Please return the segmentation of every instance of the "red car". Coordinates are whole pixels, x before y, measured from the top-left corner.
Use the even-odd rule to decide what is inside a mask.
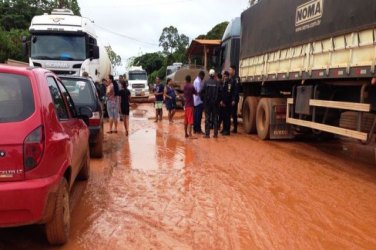
[[[44,224],[47,240],[52,244],[63,244],[68,240],[70,222],[69,193],[76,178],[87,179],[89,175],[90,164],[89,149],[89,131],[84,121],[93,115],[90,108],[83,107],[76,111],[72,100],[64,86],[56,76],[49,71],[39,68],[25,68],[0,65],[0,227],[11,227],[32,224]]]

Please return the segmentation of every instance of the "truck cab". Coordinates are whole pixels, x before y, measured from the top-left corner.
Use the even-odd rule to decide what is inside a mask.
[[[50,13],[33,17],[29,30],[30,34],[30,39],[24,41],[27,46],[29,54],[29,62],[30,66],[35,66],[48,69],[59,75],[80,75],[82,66],[86,60],[91,62],[89,64],[97,65],[97,69],[92,72],[97,72],[104,71],[99,68],[99,58],[108,55],[99,50],[97,43],[97,38],[93,23],[90,19],[79,16],[75,16],[71,10],[65,9],[55,9]],[[96,74],[90,76],[96,81]]]
[[[222,38],[220,48],[217,49],[215,53],[216,55],[216,59],[217,71],[222,72],[229,69],[230,65],[236,65],[238,69],[239,64],[240,42],[240,38],[241,24],[240,17],[237,17],[230,22],[227,27]]]
[[[128,88],[131,94],[131,98],[148,98],[150,94],[148,82],[148,76],[146,71],[140,66],[133,66],[128,70],[126,74],[128,82]]]

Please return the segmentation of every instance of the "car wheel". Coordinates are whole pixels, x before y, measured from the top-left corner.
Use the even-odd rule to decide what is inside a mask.
[[[80,180],[87,180],[89,178],[90,174],[90,157],[89,150],[87,150],[86,156],[84,161],[83,166],[82,166],[77,178]]]
[[[102,158],[103,156],[103,142],[104,134],[103,136],[103,131],[102,129],[99,135],[98,141],[96,142],[91,150],[91,156],[95,158]]]
[[[48,242],[53,245],[60,245],[66,243],[68,239],[70,227],[70,214],[69,193],[69,189],[67,181],[64,177],[59,185],[58,192],[54,212],[53,216],[51,220],[45,224],[45,231]]]

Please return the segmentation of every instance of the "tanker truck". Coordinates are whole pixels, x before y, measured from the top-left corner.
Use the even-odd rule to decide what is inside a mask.
[[[242,108],[243,123],[246,133],[256,133],[262,140],[291,138],[301,133],[338,135],[342,137],[355,139],[364,143],[372,142],[376,126],[376,1],[372,0],[355,1],[327,0],[260,0],[241,14],[241,24],[239,74],[244,97]]]
[[[83,71],[88,72],[90,77],[96,82],[100,82],[101,78],[106,78],[112,71],[111,64],[107,52],[103,46],[98,46],[97,37],[93,22],[87,18],[79,16],[75,16],[71,10],[67,9],[55,9],[49,14],[45,13],[44,15],[34,16],[29,29],[30,35],[29,39],[24,38],[24,43],[29,55],[29,62],[30,66],[42,67],[50,70],[59,75],[81,75]]]

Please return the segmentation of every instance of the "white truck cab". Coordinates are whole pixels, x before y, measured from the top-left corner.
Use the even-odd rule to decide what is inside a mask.
[[[83,71],[87,71],[94,81],[100,81],[103,76],[111,72],[111,65],[106,50],[97,46],[97,37],[93,22],[87,18],[79,16],[75,16],[71,10],[65,9],[55,9],[49,14],[45,13],[44,15],[34,16],[29,29],[31,36],[27,43],[30,43],[29,58],[29,62],[30,66],[43,67],[61,75],[80,75]]]
[[[147,73],[142,67],[143,66],[132,66],[126,73],[127,78],[128,82],[128,88],[131,94],[131,98],[148,98],[150,94],[148,82],[148,78]]]

